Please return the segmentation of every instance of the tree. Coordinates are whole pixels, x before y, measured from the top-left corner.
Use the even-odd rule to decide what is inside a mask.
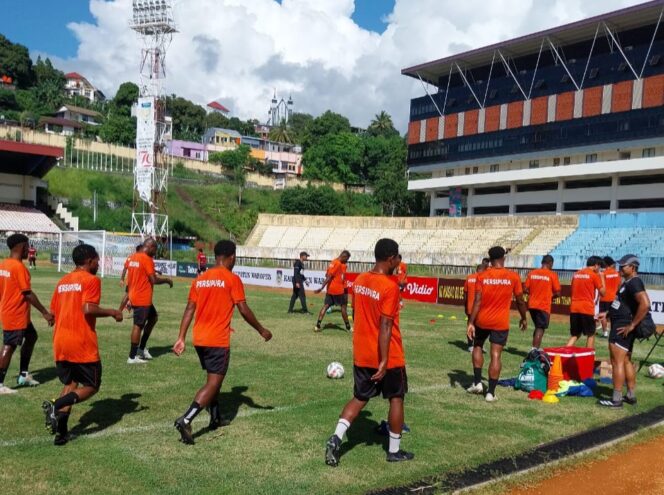
[[[250,155],[251,151],[250,147],[246,145],[240,145],[237,149],[213,153],[209,157],[209,162],[219,164],[230,173],[231,182],[238,187],[238,206],[242,205],[242,192],[246,184],[246,169],[251,166],[253,160]]]
[[[116,113],[111,113],[99,127],[98,135],[104,142],[131,146],[136,142],[136,118]]]
[[[205,119],[205,129],[214,128],[227,128],[229,123],[229,118],[220,113],[216,112],[212,112],[207,115]]]
[[[281,143],[293,143],[290,129],[288,124],[284,120],[280,124],[274,127],[270,131],[269,136],[270,140],[275,141]]]
[[[22,45],[13,43],[0,33],[0,76],[4,75],[10,77],[18,88],[24,89],[33,86],[35,82],[35,75],[31,58],[30,58],[28,49]]]
[[[344,207],[341,199],[341,195],[336,193],[331,187],[327,186],[316,187],[308,186],[306,188],[298,187],[284,190],[280,198],[280,208],[286,213],[295,214],[318,215],[344,215]]]
[[[312,115],[304,113],[293,113],[289,119],[288,124],[293,142],[297,144],[302,144],[304,140],[306,133],[307,126],[311,125],[314,119]]]
[[[336,182],[341,182],[345,184],[356,184],[364,179],[364,149],[362,139],[356,135],[345,131],[340,133],[328,135],[325,139],[310,147],[303,155],[304,173],[305,178]]]
[[[115,108],[119,113],[126,116],[130,116],[132,106],[138,101],[139,93],[139,88],[134,82],[124,82],[119,87],[112,101]]]
[[[331,135],[335,135],[341,133],[351,133],[351,128],[349,120],[343,116],[328,110],[320,116],[313,119],[307,126],[305,135],[302,144],[305,151],[309,148],[321,142]]]
[[[184,98],[172,95],[166,99],[166,106],[167,112],[171,115],[173,122],[173,137],[176,139],[185,139],[195,141],[201,141],[205,128],[205,121],[206,113],[203,107],[195,104]]]
[[[371,136],[377,136],[392,137],[399,136],[398,132],[395,128],[391,116],[386,112],[382,110],[379,114],[375,115],[366,132]]]
[[[34,72],[37,85],[47,82],[52,82],[59,86],[63,92],[67,81],[66,80],[64,73],[59,70],[54,68],[49,58],[42,60],[39,55],[34,66]]]

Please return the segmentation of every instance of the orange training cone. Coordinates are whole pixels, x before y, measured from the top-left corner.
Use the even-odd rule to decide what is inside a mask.
[[[564,379],[563,375],[562,366],[562,360],[560,355],[556,355],[554,358],[553,364],[549,372],[548,377],[547,388],[548,390],[557,391],[559,387],[559,383]]]

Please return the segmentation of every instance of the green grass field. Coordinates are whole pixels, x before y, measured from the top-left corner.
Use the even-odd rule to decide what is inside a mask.
[[[156,359],[145,366],[127,366],[130,324],[99,320],[98,332],[104,370],[101,392],[86,403],[75,406],[69,424],[78,437],[62,448],[52,446],[52,438],[44,429],[40,401],[58,396],[60,388],[52,363],[51,332],[38,315],[33,318],[40,335],[31,367],[42,386],[0,398],[0,447],[3,459],[0,481],[4,493],[185,493],[356,494],[379,488],[405,484],[427,476],[464,470],[491,460],[518,453],[537,444],[600,425],[661,404],[661,383],[639,375],[639,406],[616,411],[598,408],[594,399],[566,398],[556,405],[528,401],[524,393],[499,388],[499,403],[489,404],[464,392],[472,373],[469,354],[465,350],[464,323],[460,310],[407,302],[402,317],[410,390],[406,404],[406,420],[413,432],[404,434],[402,447],[417,454],[413,462],[394,465],[385,462],[384,439],[372,431],[387,414],[387,402],[376,398],[350,429],[339,468],[333,469],[323,464],[324,443],[333,430],[339,412],[352,393],[352,355],[350,335],[343,331],[339,312],[327,316],[324,324],[340,324],[319,334],[313,333],[314,316],[286,315],[289,293],[248,288],[248,302],[275,337],[267,344],[238,317],[235,322],[230,369],[221,396],[222,413],[233,421],[231,425],[215,432],[204,432],[209,416],[204,412],[194,422],[194,430],[200,432],[195,446],[182,445],[172,423],[185,410],[205,378],[191,345],[180,359],[169,352],[176,337],[189,282],[182,279],[172,289],[157,286],[155,303],[161,316],[149,346]],[[504,357],[503,377],[515,376],[530,337],[513,330]],[[43,301],[48,302],[58,274],[41,270],[33,274],[33,287]],[[116,279],[105,279],[102,304],[116,306],[122,293]],[[565,326],[557,322],[545,337],[545,345],[563,345],[567,339]],[[333,381],[324,377],[327,364],[336,359],[346,366],[347,378]],[[11,364],[7,384],[18,374],[18,355]],[[599,339],[598,357],[607,358],[606,341]],[[322,297],[308,297],[312,310],[318,310]],[[636,357],[646,355],[648,342],[637,346]]]

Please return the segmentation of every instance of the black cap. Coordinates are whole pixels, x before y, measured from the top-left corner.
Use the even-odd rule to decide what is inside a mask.
[[[610,266],[615,265],[616,262],[615,261],[612,257],[608,256],[604,256],[603,260],[606,265],[606,266]]]
[[[310,256],[306,251],[302,251],[301,253],[300,251],[300,257],[304,257],[303,256],[309,257]]]
[[[506,252],[504,248],[499,246],[495,246],[491,248],[490,248],[488,252],[490,260],[492,261],[504,258],[506,254]]]
[[[628,254],[624,256],[617,262],[621,266],[629,265],[633,265],[637,267],[641,264],[639,259],[636,255],[632,254]]]

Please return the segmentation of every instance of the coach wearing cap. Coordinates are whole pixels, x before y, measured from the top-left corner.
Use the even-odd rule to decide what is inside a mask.
[[[651,304],[644,285],[638,274],[638,270],[640,263],[638,257],[630,254],[622,257],[618,262],[623,282],[609,310],[609,316],[611,323],[611,330],[609,338],[609,347],[611,358],[613,374],[613,395],[612,400],[603,400],[598,403],[603,406],[617,408],[623,406],[623,402],[633,405],[637,403],[635,394],[636,380],[636,373],[634,365],[631,359],[634,342],[637,337],[637,329],[644,324],[654,330],[654,323],[650,312]],[[623,397],[622,390],[625,383],[627,387],[627,394]]]
[[[299,296],[302,308],[301,313],[309,313],[307,308],[305,291],[304,288],[304,284],[308,285],[308,281],[304,275],[304,262],[308,260],[309,255],[306,251],[301,251],[298,259],[294,261],[294,269],[292,281],[293,285],[293,290],[288,311],[288,313],[293,313],[295,302]]]

